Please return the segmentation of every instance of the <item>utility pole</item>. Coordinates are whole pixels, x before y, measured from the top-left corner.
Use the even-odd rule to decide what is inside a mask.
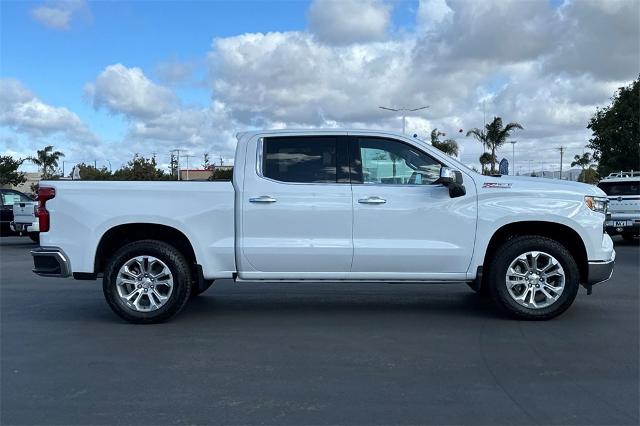
[[[189,180],[189,158],[191,158],[196,157],[193,155],[185,154],[184,156],[186,159],[187,165],[186,176],[186,180]]]
[[[562,180],[563,162],[563,155],[566,148],[562,146],[558,147],[560,148],[556,148],[560,151],[560,180]]]
[[[381,109],[396,112],[401,112],[402,114],[402,133],[405,134],[406,132],[406,118],[407,112],[413,112],[424,109],[429,108],[429,106],[424,106],[416,108],[411,109],[407,108],[392,108],[381,106],[378,107]]]
[[[169,151],[172,153],[170,154],[176,153],[177,175],[177,180],[181,180],[180,169],[180,155],[181,149],[173,149]]]
[[[224,157],[220,156],[220,166],[223,166],[223,158]]]
[[[513,172],[512,175],[515,175],[515,144],[518,142],[513,140],[509,142],[512,144],[512,168]]]

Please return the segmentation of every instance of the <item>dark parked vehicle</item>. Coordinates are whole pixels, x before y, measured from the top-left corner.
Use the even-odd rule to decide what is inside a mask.
[[[28,195],[18,191],[10,189],[0,189],[0,236],[15,236],[20,234],[13,230],[10,225],[14,218],[14,204],[19,203],[31,203],[35,201],[33,198]]]

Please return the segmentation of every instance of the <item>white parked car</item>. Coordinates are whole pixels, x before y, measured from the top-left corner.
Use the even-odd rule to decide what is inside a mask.
[[[608,196],[610,217],[606,225],[607,232],[611,235],[620,234],[625,240],[631,240],[636,236],[640,235],[640,172],[636,171],[620,172],[611,174],[599,182],[598,187],[604,191]]]
[[[37,275],[92,279],[102,276],[105,299],[116,314],[133,323],[162,322],[180,311],[192,295],[201,293],[216,279],[230,278],[238,281],[285,282],[289,281],[467,283],[477,291],[490,294],[499,306],[519,319],[548,319],[559,315],[572,304],[581,284],[590,291],[592,285],[611,278],[615,256],[611,238],[604,232],[607,197],[598,187],[579,183],[510,176],[494,177],[480,175],[422,141],[389,132],[332,130],[288,131],[252,131],[238,135],[233,182],[116,182],[54,181],[41,183],[39,215],[42,247],[32,251]]]

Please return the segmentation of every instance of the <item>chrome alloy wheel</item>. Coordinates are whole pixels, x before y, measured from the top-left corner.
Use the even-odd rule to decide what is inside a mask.
[[[522,254],[513,260],[507,269],[506,278],[506,284],[508,292],[512,299],[522,306],[533,309],[540,309],[548,307],[557,301],[565,287],[565,272],[558,260],[549,254],[541,251],[531,251]]]
[[[169,299],[173,290],[173,277],[170,270],[166,264],[160,260],[152,256],[138,256],[125,262],[119,270],[117,276],[116,285],[119,296],[126,306],[135,311],[142,312],[147,312],[154,311],[162,307]]]

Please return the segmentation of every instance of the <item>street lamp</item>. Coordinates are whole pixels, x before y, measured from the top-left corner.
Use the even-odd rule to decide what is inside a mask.
[[[515,144],[518,142],[513,140],[509,142],[512,144],[512,155],[513,175],[515,175]]]
[[[416,108],[411,109],[405,108],[395,108],[397,109],[381,106],[379,106],[380,109],[397,112],[401,112],[402,114],[403,125],[402,129],[402,133],[405,134],[406,126],[406,113],[409,112],[413,112],[424,109],[429,108],[429,106],[424,106]]]

